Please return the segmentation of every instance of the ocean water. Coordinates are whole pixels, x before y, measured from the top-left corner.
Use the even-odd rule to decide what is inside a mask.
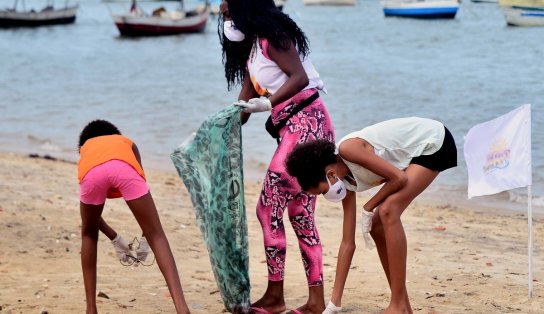
[[[289,0],[284,9],[306,33],[310,40],[312,61],[326,83],[328,94],[323,96],[339,138],[349,132],[382,120],[412,115],[439,119],[452,131],[459,149],[459,166],[440,175],[429,191],[451,203],[466,202],[467,174],[463,154],[463,137],[473,125],[492,119],[526,103],[532,104],[533,191],[535,209],[544,210],[544,28],[527,28],[507,27],[498,4],[463,2],[454,20],[418,20],[384,17],[379,2],[374,0],[360,0],[355,7],[305,7],[301,0]],[[0,151],[46,154],[63,159],[77,161],[77,141],[80,130],[88,121],[98,118],[110,120],[137,143],[143,156],[144,166],[175,171],[168,156],[171,151],[197,129],[202,120],[237,99],[238,89],[228,92],[224,76],[217,34],[217,18],[211,17],[204,33],[166,37],[131,39],[121,38],[109,14],[128,10],[129,3],[103,3],[96,0],[81,1],[76,23],[72,25],[30,29],[0,29]],[[276,145],[264,129],[266,114],[255,114],[244,127],[244,155],[248,177],[260,179]],[[524,210],[526,205],[525,188],[495,196],[470,199],[470,203]],[[177,4],[170,2],[160,3],[141,3],[147,11],[160,5],[170,7]],[[186,2],[186,8],[194,6],[197,2]],[[40,1],[27,1],[27,8]]]

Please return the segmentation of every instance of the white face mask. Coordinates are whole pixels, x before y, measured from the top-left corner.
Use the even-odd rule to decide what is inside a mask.
[[[239,30],[237,29],[232,20],[227,20],[229,21],[224,21],[224,33],[227,39],[234,42],[239,42],[244,40],[245,38],[245,34]]]
[[[339,179],[337,181],[332,187],[329,180],[327,176],[326,179],[329,185],[329,189],[323,196],[329,201],[334,202],[338,202],[342,201],[345,197],[347,192],[343,181]]]

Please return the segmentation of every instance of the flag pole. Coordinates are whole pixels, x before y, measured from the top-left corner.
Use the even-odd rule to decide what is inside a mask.
[[[533,249],[532,228],[532,190],[531,185],[528,185],[528,241],[528,265],[529,269],[528,276],[528,297],[532,299],[533,285],[532,262]]]

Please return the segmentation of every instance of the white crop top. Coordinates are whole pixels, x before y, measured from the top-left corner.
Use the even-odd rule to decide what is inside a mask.
[[[338,142],[337,147],[345,140],[353,138],[359,138],[363,139],[373,146],[376,154],[377,155],[399,169],[403,170],[407,168],[413,158],[423,155],[431,155],[440,149],[443,143],[445,135],[445,130],[444,126],[441,122],[430,119],[415,117],[409,117],[389,120],[372,125],[361,130],[353,132],[345,136]],[[357,185],[353,186],[348,180],[343,180],[348,190],[358,192],[366,190],[381,184],[384,178],[355,163],[342,159],[352,173]]]
[[[257,39],[252,49],[247,65],[249,74],[253,85],[258,94],[267,97],[277,92],[278,89],[287,81],[288,77],[275,62],[271,60],[268,54],[268,40],[264,39]],[[316,88],[325,92],[323,83],[313,65],[308,57],[304,58],[300,55],[300,59],[309,79],[309,83],[304,89]]]

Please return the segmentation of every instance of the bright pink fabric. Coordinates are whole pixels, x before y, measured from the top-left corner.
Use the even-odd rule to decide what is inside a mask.
[[[262,228],[268,272],[268,280],[273,281],[280,281],[284,279],[284,274],[286,251],[286,238],[283,217],[284,212],[287,208],[289,219],[297,237],[309,286],[323,285],[322,248],[315,222],[315,209],[316,197],[302,191],[295,178],[288,175],[284,163],[288,153],[292,151],[296,144],[317,139],[327,139],[334,142],[334,131],[330,118],[322,101],[318,99],[291,118],[280,132],[281,136],[281,141],[270,163],[263,185],[256,211]],[[299,103],[313,94],[316,89],[302,91],[291,99],[273,108],[272,116],[276,123],[278,118],[287,114]]]
[[[111,160],[94,167],[86,174],[80,183],[80,199],[82,203],[93,205],[97,205],[104,204],[109,190],[115,190],[120,192],[125,201],[133,200],[141,197],[149,192],[149,188],[146,182],[138,173],[134,168],[127,163],[119,160]]]

